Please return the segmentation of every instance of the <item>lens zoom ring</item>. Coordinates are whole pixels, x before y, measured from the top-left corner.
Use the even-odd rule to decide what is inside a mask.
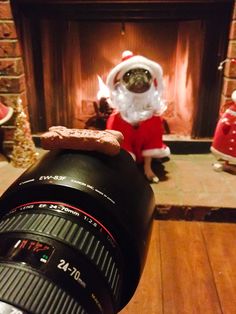
[[[32,313],[39,314],[46,314],[50,313],[59,314],[86,314],[87,312],[70,296],[57,286],[46,279],[41,277],[35,273],[26,271],[1,263],[0,266],[0,300],[1,300],[14,305]]]
[[[96,237],[83,227],[66,219],[48,214],[23,214],[12,216],[4,220],[0,224],[0,233],[9,232],[37,232],[63,241],[85,254],[98,268],[104,276],[110,287],[115,299],[118,299],[119,292],[118,294],[120,279],[120,275],[115,262],[111,254],[100,241]]]

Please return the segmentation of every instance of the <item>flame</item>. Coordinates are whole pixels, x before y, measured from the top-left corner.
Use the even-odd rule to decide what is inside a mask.
[[[99,86],[99,91],[97,93],[97,99],[100,100],[102,98],[109,98],[110,94],[109,88],[106,85],[103,81],[101,77],[98,75],[97,75]]]
[[[178,40],[176,50],[176,58],[173,63],[175,76],[166,74],[163,78],[165,87],[164,96],[168,103],[168,107],[167,111],[164,115],[167,121],[170,132],[174,134],[187,135],[191,133],[192,128],[194,107],[197,105],[197,99],[195,95],[198,85],[198,79],[196,76],[198,72],[198,60],[191,61],[192,55],[190,43],[191,43],[191,39],[187,30],[180,35],[187,39],[184,42],[181,36]],[[193,75],[195,76],[193,81]]]
[[[178,113],[187,124],[189,124],[192,114],[193,98],[192,100],[193,91],[193,87],[192,76],[188,75],[189,61],[190,57],[189,56],[190,47],[189,49],[189,43],[187,43],[186,46],[185,51],[181,51],[178,57],[177,66],[178,79],[176,82],[177,94],[176,96],[178,103],[177,107]]]

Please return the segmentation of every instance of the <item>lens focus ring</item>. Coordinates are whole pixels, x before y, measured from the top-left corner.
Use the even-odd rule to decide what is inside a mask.
[[[98,238],[83,226],[82,226],[67,219],[48,213],[33,213],[24,213],[4,218],[0,224],[0,233],[11,232],[30,232],[35,233],[62,241],[83,253],[99,270],[103,275],[111,290],[114,297],[117,301],[119,297],[120,273],[117,264],[111,253]]]
[[[7,302],[21,308],[26,311],[30,311],[30,313],[41,314],[46,314],[50,313],[57,314],[85,314],[87,313],[74,299],[55,284],[33,272],[28,270],[26,271],[17,267],[17,266],[0,263],[0,300]]]

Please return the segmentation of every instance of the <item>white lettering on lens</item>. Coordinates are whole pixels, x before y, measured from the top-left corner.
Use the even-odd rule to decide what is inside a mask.
[[[97,223],[89,217],[85,215],[84,218],[84,220],[88,222],[88,223],[94,225],[92,226],[97,227]]]
[[[32,205],[27,205],[21,208],[24,210],[27,209],[34,208],[34,207],[33,203]]]
[[[39,179],[40,181],[47,180],[51,180],[62,181],[66,179],[66,177],[64,176],[60,176],[54,175],[56,176],[40,176]]]
[[[50,204],[49,208],[52,209],[57,209],[58,207],[58,205],[56,205]]]
[[[91,295],[92,298],[95,302],[101,312],[102,314],[103,312],[103,310],[101,304],[98,300],[96,296],[95,296],[93,292]]]
[[[69,266],[69,263],[66,263],[65,260],[61,259],[63,260],[60,260],[60,262],[57,267],[60,269],[61,269],[66,272]]]
[[[80,272],[81,271],[77,270],[77,268],[73,267],[73,269],[70,274],[70,276],[72,276],[76,279],[74,280],[78,280],[80,277]]]
[[[73,180],[72,178],[71,182],[74,183],[75,183],[88,188],[89,189],[94,191],[104,197],[108,200],[114,204],[115,204],[115,201],[108,196],[104,193],[98,189],[93,186],[89,184],[87,184],[83,182],[77,180]]]
[[[57,268],[65,272],[66,273],[82,286],[84,288],[86,288],[86,284],[80,277],[81,273],[78,268],[77,268],[73,266],[68,262],[63,259],[61,259],[57,266]]]
[[[29,179],[31,180],[24,181],[19,183],[19,185],[21,185],[31,182],[35,181],[35,179]]]

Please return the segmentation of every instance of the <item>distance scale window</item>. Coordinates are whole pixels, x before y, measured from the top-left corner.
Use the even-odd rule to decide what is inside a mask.
[[[19,262],[26,263],[34,268],[39,269],[43,268],[48,262],[54,251],[53,247],[49,245],[35,240],[27,239],[23,238],[23,239],[18,238],[16,239],[9,238],[7,239],[0,239],[0,258],[5,260]]]

